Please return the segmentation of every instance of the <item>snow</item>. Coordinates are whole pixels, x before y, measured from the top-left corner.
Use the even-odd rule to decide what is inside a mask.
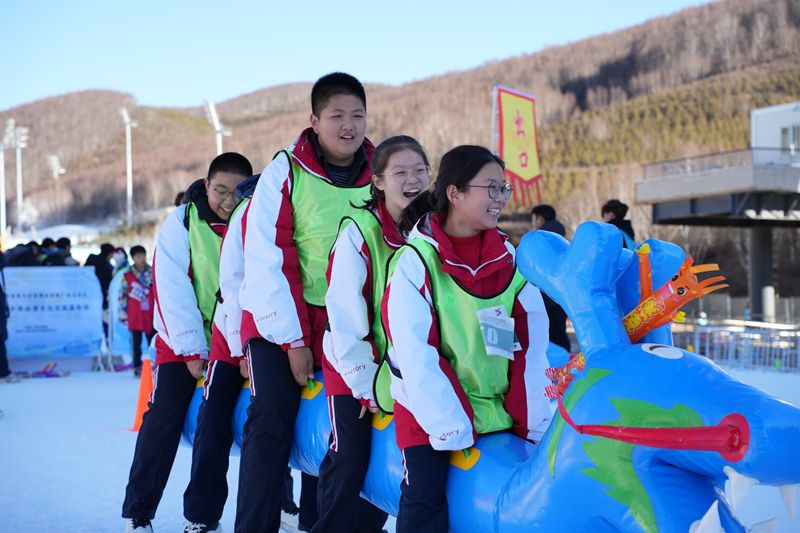
[[[0,384],[0,451],[3,462],[0,486],[0,531],[19,532],[99,532],[122,531],[121,506],[137,434],[129,430],[133,422],[138,383],[129,373],[99,373],[77,372],[62,378],[27,379],[17,384]],[[188,482],[192,449],[181,444],[154,523],[154,531],[181,531],[182,522],[182,494]],[[775,488],[757,486],[744,500],[737,512],[747,526],[777,516],[780,520],[777,532],[797,531],[800,527],[792,523]],[[800,375],[769,372],[732,370],[734,376],[800,406]],[[233,532],[239,458],[232,455],[228,478],[230,491],[222,522],[225,532]],[[295,501],[299,500],[299,476],[295,476]],[[394,522],[391,517],[386,529],[393,530]]]

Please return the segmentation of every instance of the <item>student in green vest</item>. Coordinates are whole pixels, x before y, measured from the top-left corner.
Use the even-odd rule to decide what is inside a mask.
[[[310,126],[286,149],[278,153],[264,170],[244,215],[244,276],[239,298],[242,309],[241,337],[250,363],[251,399],[241,452],[236,528],[240,532],[278,532],[280,520],[280,497],[285,469],[289,458],[301,390],[322,362],[322,336],[327,320],[325,301],[328,255],[336,237],[339,221],[368,198],[371,176],[369,163],[374,147],[365,137],[367,125],[366,96],[362,85],[355,77],[342,73],[332,73],[320,78],[312,88]],[[309,529],[316,520],[316,478],[304,474],[300,502],[300,529]]]
[[[234,195],[237,184],[252,174],[252,166],[242,154],[229,152],[219,155],[212,161],[206,178],[197,181],[185,192],[187,203],[174,209],[160,227],[153,258],[154,325],[157,333],[155,342],[156,356],[153,393],[138,436],[121,516],[126,519],[126,532],[149,532],[175,457],[188,406],[208,358],[213,317],[219,280],[218,268],[221,239],[229,217],[236,204]]]
[[[504,180],[504,163],[487,149],[477,146],[458,146],[443,156],[433,191],[423,193],[404,211],[399,230],[410,231],[407,244],[395,253],[389,264],[389,281],[383,297],[381,313],[389,345],[387,355],[390,368],[397,441],[403,455],[405,470],[397,523],[397,533],[441,532],[449,530],[446,484],[450,453],[471,448],[480,434],[508,430],[534,442],[540,440],[552,417],[553,408],[543,393],[547,380],[544,371],[548,365],[545,352],[548,342],[548,321],[539,289],[527,283],[516,269],[514,248],[497,228],[497,220],[513,189]]]
[[[404,209],[429,186],[430,165],[424,149],[414,138],[407,136],[393,136],[380,143],[372,156],[372,197],[360,208],[342,220],[336,242],[331,252],[327,273],[328,289],[325,299],[330,325],[323,339],[325,388],[332,429],[329,447],[320,469],[317,507],[319,518],[312,532],[334,531],[346,533],[358,530],[357,518],[363,519],[364,511],[375,513],[373,505],[364,506],[359,497],[370,459],[371,413],[378,412],[373,392],[373,379],[386,345],[380,318],[380,304],[385,284],[386,267],[390,257],[406,240],[396,227]],[[381,511],[384,521],[387,515]]]

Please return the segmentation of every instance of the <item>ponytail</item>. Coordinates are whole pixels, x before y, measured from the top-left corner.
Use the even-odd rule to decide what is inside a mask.
[[[433,194],[429,189],[420,193],[403,211],[398,225],[398,229],[402,235],[408,235],[420,218],[427,213],[435,209],[436,203]]]

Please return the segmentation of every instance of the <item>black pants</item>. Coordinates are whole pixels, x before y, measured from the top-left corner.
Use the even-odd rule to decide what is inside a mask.
[[[396,533],[438,533],[448,531],[448,506],[446,498],[446,484],[450,453],[435,450],[429,445],[407,447],[403,452],[406,475],[401,485],[401,496],[396,525]]]
[[[139,331],[130,331],[133,366],[135,368],[140,368],[142,365],[141,357],[142,353],[141,349],[142,335],[145,332]],[[156,331],[152,331],[145,334],[149,345],[152,341]]]
[[[332,432],[327,453],[321,465],[317,496],[318,521],[312,531],[322,533],[333,531],[345,533],[354,532],[372,533],[380,532],[388,517],[387,513],[359,497],[369,464],[372,429],[371,425],[372,415],[368,412],[360,420],[361,405],[354,397],[346,395],[338,395],[327,398],[331,415]]]
[[[157,365],[154,383],[155,387],[153,401],[144,416],[137,440],[122,512],[123,518],[153,518],[165,487],[176,455],[187,410],[196,386],[196,379],[189,373],[186,363],[176,362]]]
[[[191,478],[184,494],[184,515],[187,520],[211,525],[217,523],[221,519],[228,492],[226,475],[228,470],[230,450],[233,442],[232,421],[235,409],[244,381],[239,368],[223,361],[212,361],[209,366],[205,396],[200,408],[192,455]]]
[[[11,372],[9,366],[7,357],[7,353],[5,344],[6,340],[3,336],[0,336],[0,378],[4,378],[8,376]],[[0,312],[3,312],[1,308]]]
[[[249,344],[252,397],[245,426],[241,454],[235,532],[247,533],[278,532],[280,525],[280,507],[286,469],[292,444],[294,428],[300,400],[300,389],[292,375],[287,354],[277,345],[262,339],[253,339]]]

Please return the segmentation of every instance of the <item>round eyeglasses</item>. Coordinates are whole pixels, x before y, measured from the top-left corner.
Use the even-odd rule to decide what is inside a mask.
[[[483,188],[487,189],[488,195],[490,199],[495,200],[502,197],[503,201],[507,201],[510,197],[513,191],[513,186],[509,183],[504,183],[501,185],[494,182],[488,185],[468,185],[465,187],[470,187]]]

